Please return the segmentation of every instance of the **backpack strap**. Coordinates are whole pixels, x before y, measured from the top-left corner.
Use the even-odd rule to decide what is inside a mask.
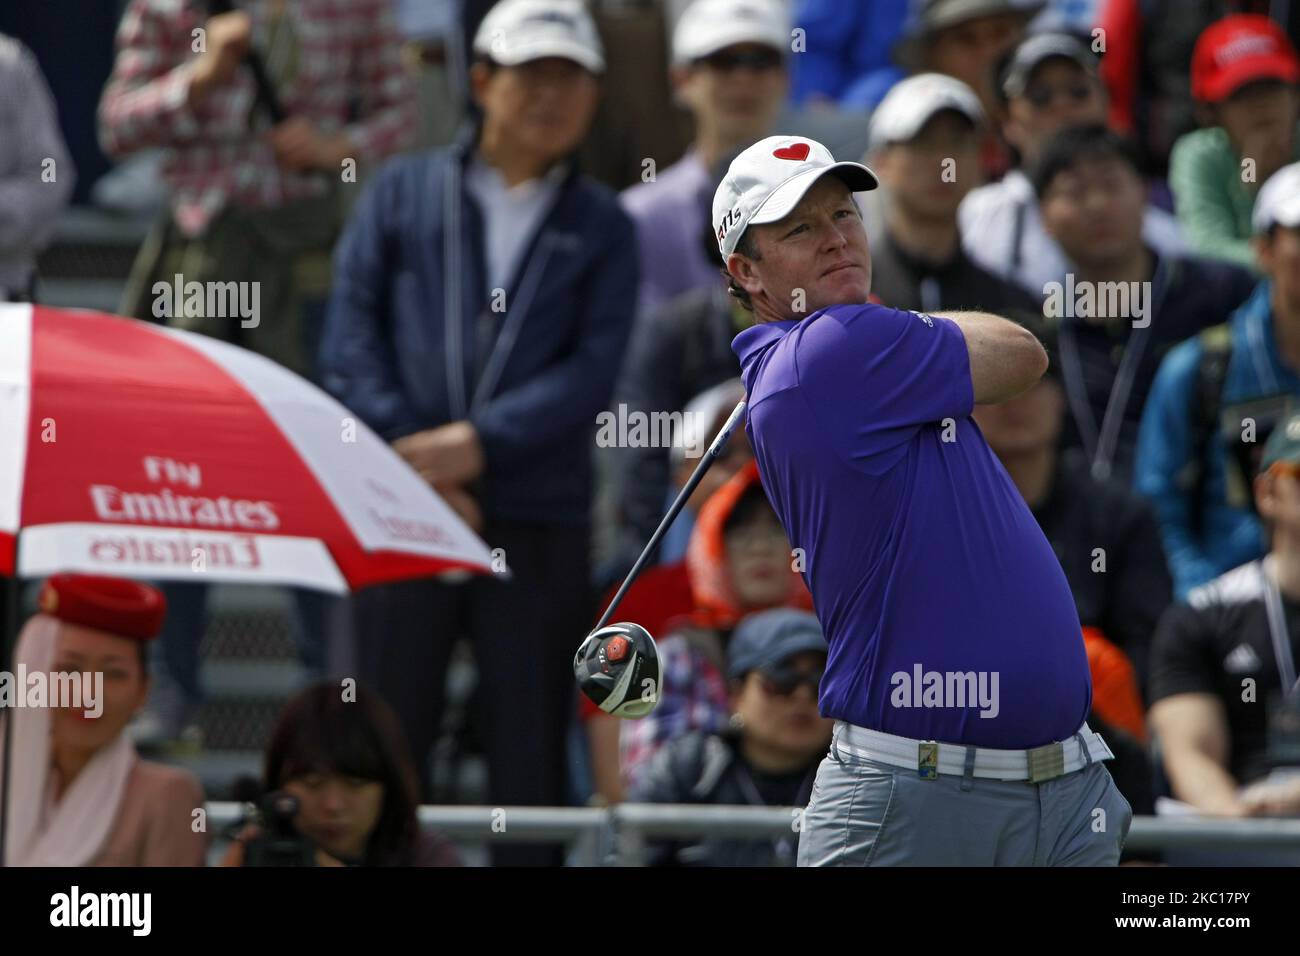
[[[1192,436],[1192,453],[1188,464],[1185,486],[1189,488],[1192,496],[1191,530],[1198,539],[1204,531],[1210,453],[1219,425],[1219,413],[1223,390],[1232,353],[1231,329],[1226,323],[1203,330],[1198,337],[1202,349],[1197,371],[1191,406]]]

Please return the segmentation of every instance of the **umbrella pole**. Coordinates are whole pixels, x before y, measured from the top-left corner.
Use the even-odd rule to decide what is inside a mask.
[[[17,544],[15,550],[14,574],[5,581],[5,608],[3,629],[0,633],[0,672],[8,672],[12,663],[20,613],[21,581],[17,574]],[[8,713],[3,721],[3,765],[0,769],[0,867],[6,866],[6,852],[11,754],[12,750],[12,715]]]

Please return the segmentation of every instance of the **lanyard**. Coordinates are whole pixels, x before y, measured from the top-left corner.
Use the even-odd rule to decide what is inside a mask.
[[[1271,641],[1282,687],[1289,701],[1300,689],[1300,680],[1297,680],[1295,667],[1279,589],[1271,570],[1274,566],[1270,555],[1257,565],[1262,581]],[[1265,569],[1265,561],[1270,566]]]
[[[759,792],[743,760],[737,758],[736,763],[737,777],[746,799],[751,805],[760,806],[768,805]],[[783,836],[772,840],[777,860],[783,862],[794,859],[797,837]],[[808,787],[808,775],[805,776],[800,786],[799,794],[803,794]]]
[[[1150,333],[1150,327],[1136,330],[1125,351],[1109,394],[1099,431],[1089,398],[1072,326],[1068,320],[1061,324],[1059,343],[1067,395],[1091,468],[1093,479],[1104,480],[1110,476],[1116,446],[1137,370]]]
[[[1154,292],[1147,324],[1135,329],[1128,343],[1109,393],[1100,429],[1089,401],[1076,339],[1074,322],[1067,317],[1061,321],[1058,340],[1068,400],[1095,480],[1104,480],[1110,476],[1125,413],[1140,364],[1150,340],[1155,317],[1159,313],[1168,285],[1164,261],[1160,260],[1153,278]]]

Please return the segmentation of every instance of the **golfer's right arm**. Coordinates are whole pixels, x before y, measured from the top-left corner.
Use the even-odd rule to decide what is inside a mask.
[[[1041,344],[1033,334],[1018,324],[992,314],[976,312],[933,313],[954,322],[962,332],[967,346],[975,404],[997,404],[1012,398],[1036,384],[1048,367],[1048,358]]]

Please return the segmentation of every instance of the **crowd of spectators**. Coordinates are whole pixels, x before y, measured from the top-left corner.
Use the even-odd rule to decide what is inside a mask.
[[[618,722],[575,694],[570,657],[742,392],[730,340],[753,321],[743,291],[729,281],[709,219],[714,189],[734,155],[774,133],[818,138],[840,159],[864,160],[881,182],[859,202],[871,241],[874,301],[919,312],[981,308],[1022,322],[1045,343],[1051,366],[1031,391],[973,415],[1051,543],[1075,596],[1094,683],[1091,723],[1112,743],[1115,779],[1136,812],[1300,816],[1300,417],[1300,3],[1028,0],[594,0],[463,0],[431,16],[397,0],[251,1],[210,17],[201,4],[126,0],[97,117],[99,143],[113,159],[157,150],[169,200],[139,252],[119,311],[156,322],[147,293],[157,277],[260,282],[264,315],[254,330],[219,314],[161,320],[245,346],[319,383],[383,438],[512,566],[510,580],[414,581],[368,588],[347,599],[363,705],[336,705],[332,684],[311,688],[287,708],[269,745],[264,787],[295,792],[323,862],[454,864],[456,852],[415,832],[414,804],[435,792],[430,756],[443,724],[449,662],[461,641],[473,648],[479,682],[477,723],[493,806],[635,801],[802,806],[831,733],[815,699],[826,651],[798,560],[766,498],[741,429],[618,612],[655,634],[664,667],[663,699],[649,718]],[[36,262],[75,180],[53,100],[30,51],[0,34],[0,300],[42,300]],[[199,699],[204,586],[164,585],[169,613],[158,644],[159,686],[145,711],[163,737],[178,735]],[[782,840],[658,844],[656,862],[786,865],[794,855]],[[598,415],[676,416],[669,440],[596,447]],[[294,600],[304,659],[320,674],[323,599],[303,591]],[[511,845],[494,850],[496,863],[559,864],[555,848]],[[237,866],[259,833],[247,830],[226,859]]]

